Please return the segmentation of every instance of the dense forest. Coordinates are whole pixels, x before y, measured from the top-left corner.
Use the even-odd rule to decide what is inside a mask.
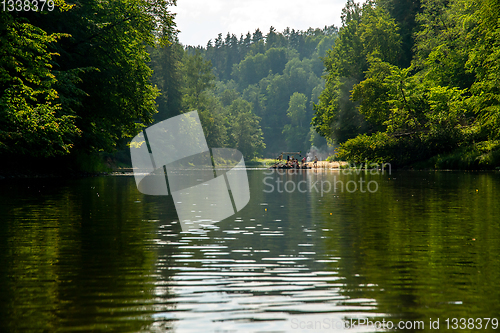
[[[152,71],[148,65],[149,57],[146,46],[168,45],[176,32],[172,14],[169,9],[175,2],[170,0],[82,1],[70,4],[62,0],[55,0],[43,9],[35,7],[36,3],[8,5],[0,14],[0,153],[3,161],[9,161],[11,165],[31,167],[35,169],[48,160],[64,164],[72,162],[81,167],[99,153],[112,151],[138,133],[146,124],[151,123],[156,112],[156,99],[160,92],[150,81]],[[60,156],[72,156],[61,160]]]
[[[410,165],[420,161],[426,161],[422,166],[444,168],[488,168],[500,165],[500,16],[500,3],[495,0],[390,0],[366,1],[362,6],[349,0],[343,10],[342,22],[335,45],[324,60],[327,72],[325,89],[321,93],[312,122],[318,132],[331,142],[340,144],[336,158],[354,161],[385,161],[397,166]]]
[[[95,168],[102,158],[113,158],[127,151],[127,142],[146,126],[187,111],[198,110],[209,146],[238,148],[248,158],[276,154],[287,149],[307,151],[312,144],[322,145],[327,143],[310,126],[314,105],[324,85],[322,57],[334,43],[338,31],[334,26],[304,31],[286,30],[280,33],[271,28],[265,36],[259,29],[238,38],[228,33],[224,40],[221,33],[205,47],[182,46],[178,40],[174,17],[170,10],[176,1],[125,0],[116,2],[90,1],[71,3],[57,0],[53,8],[11,8],[0,13],[1,84],[0,111],[0,155],[17,167],[35,163],[39,166],[46,162],[79,168]]]
[[[198,110],[209,146],[238,148],[247,158],[276,156],[282,151],[303,151],[328,144],[336,149],[336,158],[351,161],[391,162],[395,166],[413,165],[425,160],[423,166],[461,168],[492,167],[500,164],[500,28],[500,4],[494,0],[372,0],[360,4],[348,0],[342,12],[342,25],[299,31],[289,28],[281,32],[272,27],[265,34],[259,29],[240,36],[221,33],[203,47],[184,46],[178,41],[174,15],[170,10],[176,0],[81,1],[73,3],[57,0],[51,9],[35,10],[34,5],[0,12],[0,157],[16,166],[50,161],[85,169],[105,157],[117,157],[116,152],[126,152],[129,140],[146,126],[187,111]]]
[[[225,146],[238,148],[247,158],[263,155],[274,157],[287,150],[307,152],[313,144],[326,146],[326,141],[319,136],[309,124],[313,115],[313,104],[318,102],[318,97],[324,86],[323,71],[324,67],[320,58],[333,45],[337,35],[337,30],[333,25],[322,29],[309,29],[305,31],[296,31],[288,28],[278,33],[272,26],[265,36],[259,29],[238,38],[233,34],[219,35],[204,47],[184,47],[177,43],[152,51],[153,80],[160,89],[162,95],[158,98],[159,111],[157,119],[163,119],[188,110],[198,109],[209,146],[216,147]]]

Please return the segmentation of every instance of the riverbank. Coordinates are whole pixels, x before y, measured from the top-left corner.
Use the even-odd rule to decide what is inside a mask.
[[[500,170],[500,140],[479,141],[471,143],[456,143],[456,147],[442,147],[432,142],[414,142],[397,139],[381,134],[369,136],[363,136],[349,140],[338,147],[336,155],[327,158],[332,161],[335,159],[352,161],[357,164],[374,161],[380,161],[391,164],[393,169],[434,170]]]
[[[117,166],[112,162],[109,156],[99,155],[75,154],[70,156],[62,156],[47,158],[36,158],[24,156],[2,155],[0,158],[9,163],[4,163],[0,165],[0,180],[4,179],[45,178],[72,178],[91,177],[107,175]]]
[[[34,171],[29,172],[4,172],[0,173],[0,180],[13,179],[32,179],[55,178],[82,178],[91,177],[106,176],[111,174],[112,172],[67,172],[61,173],[55,172],[47,173],[49,172],[43,173],[38,173]]]
[[[0,167],[0,180],[7,179],[42,178],[75,178],[114,175],[133,174],[133,169],[128,163],[124,163],[122,158],[119,162],[115,159],[101,156],[88,159],[82,157],[66,165],[63,160],[55,159],[50,162],[44,161],[22,161],[18,160],[8,166]],[[448,154],[437,155],[425,161],[417,162],[407,166],[398,168],[404,170],[499,170],[500,150],[488,150],[488,147],[477,146],[467,147]],[[316,168],[321,169],[346,169],[353,163],[342,161],[325,161],[317,161]],[[247,168],[267,168],[277,162],[273,159],[265,159],[257,158],[245,162]],[[357,163],[354,167],[359,168],[363,164]],[[314,162],[307,163],[314,168]]]
[[[449,153],[436,155],[425,161],[413,163],[410,168],[419,169],[450,170],[500,170],[500,141],[484,141],[462,147]]]
[[[270,167],[276,163],[276,159],[268,159],[256,158],[258,159],[253,159],[249,161],[245,161],[245,165],[248,167]],[[328,169],[346,168],[349,164],[347,162],[341,161],[335,161],[329,162],[331,161],[318,161],[317,164],[317,168]],[[306,162],[309,166],[313,167],[314,163],[312,162]]]

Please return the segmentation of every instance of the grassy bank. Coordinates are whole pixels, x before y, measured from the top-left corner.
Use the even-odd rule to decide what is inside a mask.
[[[451,152],[438,154],[424,160],[418,161],[413,161],[403,164],[393,163],[389,157],[383,163],[391,163],[393,167],[403,169],[428,170],[500,170],[500,140],[495,141],[483,141],[463,146]],[[332,162],[337,161],[337,156],[334,155],[327,158],[327,162]],[[353,163],[358,164],[362,162],[356,161],[351,161],[347,158],[349,164]],[[371,164],[370,160],[365,160],[363,163],[367,162]],[[361,156],[362,154],[357,154]]]
[[[246,167],[251,167],[255,168],[260,167],[268,167],[274,164],[275,162],[275,160],[273,159],[261,158],[255,158],[253,159],[245,162]]]

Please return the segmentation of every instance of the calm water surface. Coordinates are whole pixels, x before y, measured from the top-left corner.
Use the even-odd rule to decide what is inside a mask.
[[[170,197],[145,196],[137,191],[133,176],[113,176],[71,180],[0,180],[0,332],[334,332],[347,321],[359,324],[348,332],[374,332],[376,328],[362,325],[365,320],[413,323],[423,320],[424,326],[405,330],[409,332],[446,331],[446,319],[459,318],[500,318],[500,173],[428,172],[409,172],[344,174],[338,171],[308,172],[296,174],[248,170],[251,198],[248,205],[234,216],[201,230],[182,232]],[[462,332],[493,331],[493,320],[486,328],[475,327],[453,330]],[[440,319],[440,330],[431,330],[429,321]]]

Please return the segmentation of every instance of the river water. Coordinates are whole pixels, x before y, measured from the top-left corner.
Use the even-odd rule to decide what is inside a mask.
[[[330,332],[339,331],[358,332],[389,331],[399,325],[408,332],[453,331],[467,332],[499,330],[500,310],[500,173],[451,172],[307,171],[300,173],[248,170],[251,199],[247,206],[232,217],[199,230],[181,231],[171,197],[147,196],[137,191],[133,176],[127,175],[77,179],[0,180],[0,332]]]

